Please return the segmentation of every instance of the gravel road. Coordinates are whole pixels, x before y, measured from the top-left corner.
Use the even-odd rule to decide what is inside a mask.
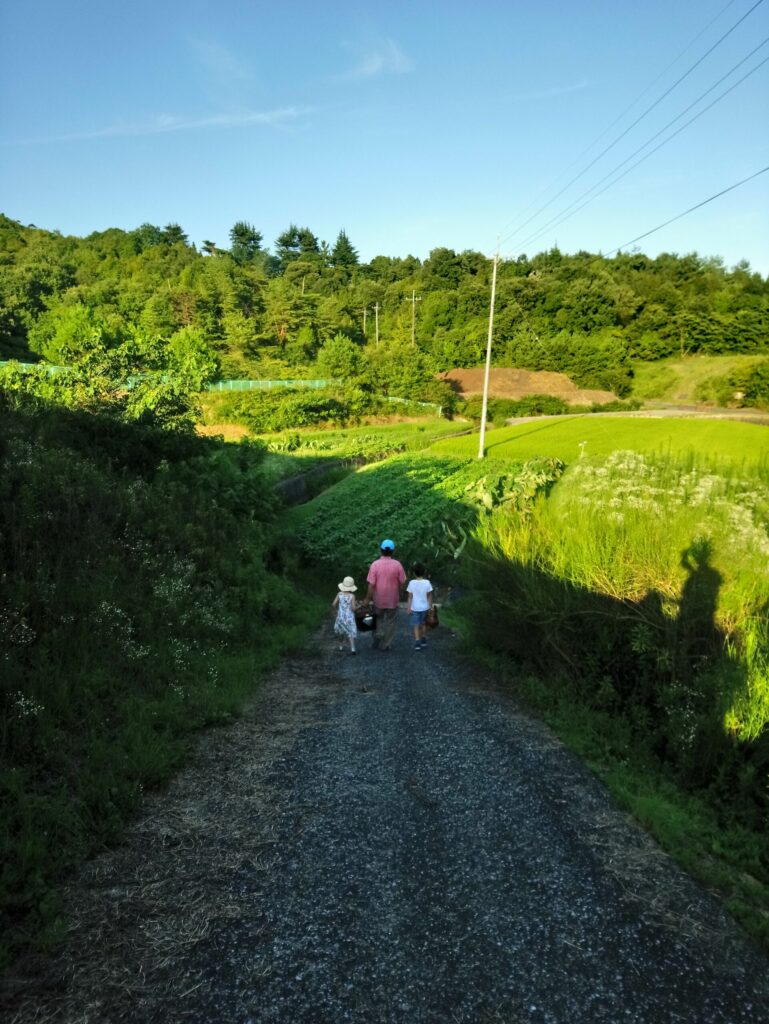
[[[328,629],[269,676],[242,720],[203,738],[194,762],[165,793],[152,797],[122,847],[89,864],[67,892],[76,919],[67,947],[56,961],[19,971],[5,991],[8,1021],[192,1022],[196,1024],[612,1024],[754,1024],[769,1020],[769,961],[748,942],[717,901],[682,873],[611,801],[593,776],[506,693],[457,652],[457,641],[443,625],[432,634],[427,651],[414,652],[402,614],[396,646],[389,652],[372,651],[366,635],[355,658],[337,651]]]

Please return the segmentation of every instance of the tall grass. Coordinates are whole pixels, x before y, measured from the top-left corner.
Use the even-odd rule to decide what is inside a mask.
[[[769,762],[769,574],[769,477],[763,468],[729,470],[707,458],[672,459],[618,451],[605,460],[583,458],[570,466],[547,498],[540,498],[526,517],[501,506],[479,522],[463,568],[468,595],[459,608],[479,649],[499,655],[521,690],[576,749],[598,767],[621,801],[647,824],[684,865],[724,893],[732,910],[769,946]]]
[[[649,749],[672,764],[688,784],[715,788],[723,799],[731,792],[731,812],[753,822],[767,822],[769,769],[769,633],[765,614],[769,605],[769,483],[765,469],[718,474],[706,460],[673,461],[619,451],[604,461],[582,459],[566,472],[548,499],[537,502],[530,516],[522,518],[500,507],[477,526],[474,558],[468,566],[477,601],[496,611],[476,612],[476,624],[491,645],[506,648],[544,668],[567,667],[581,698],[597,706],[614,708],[630,718]],[[493,580],[494,595],[483,579]]]

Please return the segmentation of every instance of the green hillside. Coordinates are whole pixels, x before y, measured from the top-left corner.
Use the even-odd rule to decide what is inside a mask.
[[[733,354],[721,355],[701,355],[669,358],[656,361],[634,361],[631,397],[647,402],[657,400],[669,403],[693,403],[699,401],[698,389],[712,378],[724,376],[754,366],[761,361],[762,356]]]

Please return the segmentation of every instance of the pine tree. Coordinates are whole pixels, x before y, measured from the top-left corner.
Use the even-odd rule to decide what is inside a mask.
[[[231,245],[230,253],[234,261],[239,264],[252,262],[257,253],[261,251],[262,234],[249,223],[244,221],[239,221],[234,224],[229,233]]]
[[[349,269],[357,265],[359,261],[357,251],[352,245],[344,230],[340,230],[339,234],[331,254],[331,264],[336,267],[340,267]]]

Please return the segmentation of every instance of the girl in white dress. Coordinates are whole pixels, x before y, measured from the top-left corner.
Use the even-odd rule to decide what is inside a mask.
[[[356,651],[357,626],[355,617],[355,613],[358,603],[354,595],[357,589],[353,577],[347,576],[338,585],[339,592],[335,597],[331,608],[336,610],[336,617],[334,625],[334,632],[341,640],[346,637],[349,642],[350,654],[355,655]],[[344,650],[344,646],[340,644],[339,650]]]

